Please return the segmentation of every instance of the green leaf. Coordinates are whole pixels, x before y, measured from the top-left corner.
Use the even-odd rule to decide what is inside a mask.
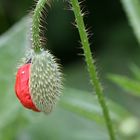
[[[137,65],[133,64],[131,66],[130,64],[130,69],[132,72],[136,80],[140,81],[140,69]]]
[[[0,84],[0,131],[0,139],[14,139],[13,137],[17,132],[15,128],[14,130],[14,125],[15,123],[17,128],[19,126],[21,127],[22,126],[20,122],[22,121],[22,119],[19,115],[21,105],[18,102],[14,93],[14,88],[15,74],[17,67],[17,63],[19,63],[19,59],[23,56],[25,49],[25,48],[28,44],[26,37],[27,32],[27,28],[28,24],[27,23],[27,19],[22,19],[22,20],[5,33],[0,37]],[[18,124],[17,121],[17,120],[20,120]]]
[[[61,107],[65,108],[65,109],[75,113],[80,115],[81,116],[86,118],[97,122],[101,124],[104,122],[104,119],[101,108],[98,102],[97,97],[92,95],[93,94],[86,91],[82,91],[77,89],[69,88],[65,88],[64,92],[64,96],[62,98],[60,102]],[[109,100],[107,100],[108,106],[109,106],[110,112],[111,117],[114,122],[118,122],[124,117],[129,114],[123,109],[123,108],[113,102]]]
[[[139,43],[140,43],[140,1],[138,0],[121,0],[122,4],[127,15],[131,25],[132,26],[136,37]]]
[[[140,96],[140,82],[135,80],[133,80],[127,77],[119,75],[112,74],[110,75],[109,76],[110,81],[111,80],[126,91],[136,96]]]

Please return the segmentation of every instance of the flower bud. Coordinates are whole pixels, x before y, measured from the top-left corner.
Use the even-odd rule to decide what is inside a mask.
[[[27,64],[23,64],[18,70],[17,74],[16,79],[15,89],[17,96],[24,107],[31,109],[35,111],[39,111],[47,113],[51,112],[57,101],[60,95],[62,87],[62,75],[60,71],[59,65],[57,64],[55,59],[52,54],[48,51],[41,51],[40,53],[36,54],[37,53],[32,53],[31,58],[25,58]]]

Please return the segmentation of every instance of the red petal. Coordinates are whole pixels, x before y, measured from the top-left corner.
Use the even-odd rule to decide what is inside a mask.
[[[30,66],[31,64],[29,63],[27,64],[26,64],[22,66],[19,68],[16,76],[15,91],[18,98],[24,107],[29,108],[27,109],[31,109],[38,112],[40,111],[37,109],[32,101],[30,94],[29,87],[29,78]]]

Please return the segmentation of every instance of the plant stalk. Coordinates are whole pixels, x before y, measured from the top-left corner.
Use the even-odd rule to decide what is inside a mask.
[[[80,39],[81,37],[82,46],[84,51],[86,64],[87,64],[87,68],[91,79],[91,83],[92,83],[94,89],[95,89],[98,99],[99,102],[102,108],[103,114],[105,119],[106,125],[107,126],[110,138],[110,140],[115,140],[115,135],[113,129],[112,123],[110,118],[109,111],[106,104],[105,99],[103,95],[103,92],[102,87],[98,78],[97,74],[96,69],[90,48],[88,37],[84,23],[82,13],[80,9],[80,4],[79,6],[78,0],[71,0],[72,8],[74,12],[76,20],[78,31],[79,29]]]
[[[41,30],[40,32],[41,20],[41,18],[43,10],[43,7],[44,9],[46,3],[50,4],[49,3],[50,0],[38,0],[37,4],[36,5],[36,9],[35,7],[34,13],[32,19],[33,20],[32,27],[32,36],[33,48],[36,53],[39,53],[41,50],[42,46],[40,34]]]

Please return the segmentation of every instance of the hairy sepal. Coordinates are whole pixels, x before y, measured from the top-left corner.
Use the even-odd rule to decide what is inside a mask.
[[[62,75],[60,71],[60,68],[56,62],[56,61],[53,55],[48,51],[43,51],[35,55],[32,57],[32,62],[30,72],[30,79],[29,84],[31,93],[31,97],[34,103],[39,110],[43,112],[47,113],[51,112],[56,103],[59,98],[62,88]]]

